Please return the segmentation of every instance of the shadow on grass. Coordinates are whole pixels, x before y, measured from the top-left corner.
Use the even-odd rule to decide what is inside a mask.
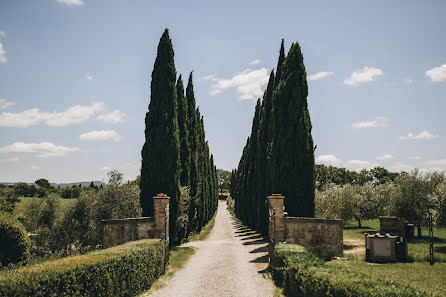
[[[344,226],[344,230],[362,230],[366,231],[370,230],[374,230],[374,229],[368,226],[360,226],[362,227],[356,226]]]
[[[417,237],[412,238],[414,239],[409,240],[409,243],[418,244],[429,244],[430,242],[430,237],[426,236],[422,236],[421,238]],[[434,243],[446,243],[446,239],[444,238],[442,238],[434,237],[433,240]]]

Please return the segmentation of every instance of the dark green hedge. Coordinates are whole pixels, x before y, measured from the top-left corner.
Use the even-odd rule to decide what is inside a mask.
[[[7,271],[0,272],[0,296],[134,296],[150,288],[153,282],[164,272],[164,241],[150,239],[131,242],[115,247],[103,250],[94,251],[85,255],[73,256]]]
[[[390,281],[380,281],[373,279],[366,275],[341,269],[334,269],[326,266],[323,261],[313,256],[304,248],[298,245],[290,244],[276,245],[272,266],[272,272],[274,281],[278,286],[283,288],[285,296],[365,296],[369,297],[376,296],[430,296],[425,292],[421,292],[411,287]]]
[[[10,264],[19,264],[17,265],[25,264],[28,262],[30,254],[30,241],[27,233],[22,223],[17,220],[14,216],[8,213],[0,212],[0,266],[6,266]]]

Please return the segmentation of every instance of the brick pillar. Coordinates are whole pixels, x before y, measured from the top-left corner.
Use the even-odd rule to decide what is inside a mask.
[[[154,203],[154,237],[158,238],[169,239],[169,201],[170,197],[162,193],[160,193],[153,197]]]
[[[284,196],[280,194],[271,194],[273,195],[269,196],[268,195],[269,209],[274,209],[275,213],[275,230],[274,230],[276,242],[284,242],[285,240],[284,227]]]

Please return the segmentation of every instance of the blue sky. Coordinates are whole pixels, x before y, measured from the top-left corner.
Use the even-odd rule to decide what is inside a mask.
[[[256,98],[261,96],[270,71],[276,66],[281,37],[285,39],[286,48],[296,41],[301,44],[309,81],[309,106],[312,122],[317,162],[358,170],[379,165],[395,171],[406,170],[416,167],[425,170],[446,170],[446,164],[446,68],[446,1],[211,1],[132,1],[98,0],[1,0],[0,9],[0,181],[33,181],[44,176],[52,182],[70,182],[105,178],[107,169],[114,168],[122,171],[127,179],[133,179],[139,172],[141,147],[144,141],[144,118],[150,99],[149,86],[158,41],[165,27],[169,28],[174,48],[177,72],[186,77],[193,70],[197,101],[205,120],[206,135],[217,166],[229,170],[236,167],[251,127]]]

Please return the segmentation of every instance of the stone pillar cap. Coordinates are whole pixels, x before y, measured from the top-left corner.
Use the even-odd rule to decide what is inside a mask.
[[[156,199],[170,199],[170,197],[165,194],[161,193],[158,194],[152,198]]]
[[[284,196],[281,194],[273,194],[270,196],[268,196],[268,199],[284,199]]]

